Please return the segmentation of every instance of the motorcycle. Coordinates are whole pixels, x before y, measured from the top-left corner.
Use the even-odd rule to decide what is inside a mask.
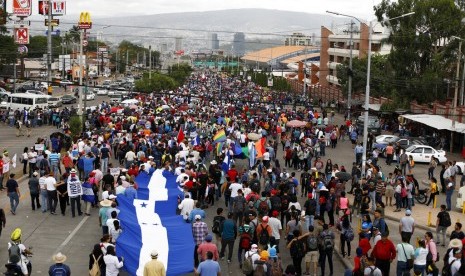
[[[421,204],[426,204],[426,203],[428,199],[428,195],[429,189],[427,188],[423,189],[419,189],[417,193],[416,193],[414,197],[417,202]]]

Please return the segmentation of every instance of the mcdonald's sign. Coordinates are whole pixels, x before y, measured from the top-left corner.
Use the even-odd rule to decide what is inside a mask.
[[[81,29],[91,29],[92,25],[92,22],[90,18],[90,13],[86,12],[81,12],[80,15],[78,24],[78,28]]]

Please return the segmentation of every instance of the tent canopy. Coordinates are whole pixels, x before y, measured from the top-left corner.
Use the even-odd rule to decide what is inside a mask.
[[[452,126],[452,120],[439,115],[425,114],[412,114],[408,115],[401,115],[403,118],[417,122],[431,127],[440,130],[444,130],[453,131],[459,133],[465,133],[465,124],[457,122],[456,121],[454,129]]]

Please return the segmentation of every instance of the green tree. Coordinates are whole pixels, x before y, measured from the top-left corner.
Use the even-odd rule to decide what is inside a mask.
[[[174,89],[178,86],[175,80],[169,76],[154,72],[151,74],[151,78],[149,78],[149,73],[144,73],[142,79],[135,81],[135,90],[141,92],[150,93],[156,91],[166,90],[170,90]]]
[[[169,76],[174,79],[178,86],[182,85],[185,81],[188,76],[190,76],[190,75],[193,70],[191,66],[186,63],[181,63],[168,67],[168,76]]]
[[[2,67],[7,64],[10,64],[14,62],[17,56],[17,46],[14,42],[14,40],[12,36],[5,34],[0,34],[0,70],[2,70]]]
[[[391,52],[388,56],[388,61],[393,73],[390,81],[391,89],[390,94],[395,91],[407,101],[416,100],[420,102],[427,102],[445,96],[438,92],[444,78],[455,79],[454,63],[457,59],[458,41],[450,38],[453,36],[464,37],[465,29],[461,22],[465,12],[452,0],[401,0],[394,2],[383,0],[380,4],[374,7],[375,13],[380,22],[385,18],[393,18],[413,11],[415,14],[407,17],[389,21],[389,26],[392,30],[387,42],[393,45]]]

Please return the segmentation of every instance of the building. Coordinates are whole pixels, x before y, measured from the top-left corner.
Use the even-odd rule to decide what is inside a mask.
[[[307,36],[302,33],[293,33],[293,34],[285,39],[285,46],[308,46],[312,45],[312,38],[309,36]]]
[[[175,50],[174,48],[175,52],[177,52],[183,50],[182,45],[182,38],[180,37],[176,37],[175,40]]]
[[[278,46],[276,47],[268,48],[253,52],[248,53],[241,58],[248,66],[257,70],[280,69],[288,69],[288,64],[298,62],[300,61],[317,60],[319,59],[319,48],[310,46]]]
[[[331,30],[323,26],[321,28],[320,63],[320,85],[325,86],[339,86],[339,82],[337,76],[337,66],[342,64],[350,58],[350,31],[344,30]],[[359,29],[354,27],[352,40],[353,44],[352,57],[363,58],[367,56],[368,52],[369,26],[361,22]],[[377,53],[383,55],[389,54],[391,47],[387,44],[381,42],[389,36],[389,31],[378,24],[373,30],[372,37],[372,54]]]
[[[213,33],[211,34],[210,35],[210,49],[213,50],[218,50],[219,48],[219,42],[218,35],[217,33]]]
[[[234,34],[233,41],[232,51],[233,55],[238,56],[243,56],[245,53],[245,34],[241,32],[239,32]]]

